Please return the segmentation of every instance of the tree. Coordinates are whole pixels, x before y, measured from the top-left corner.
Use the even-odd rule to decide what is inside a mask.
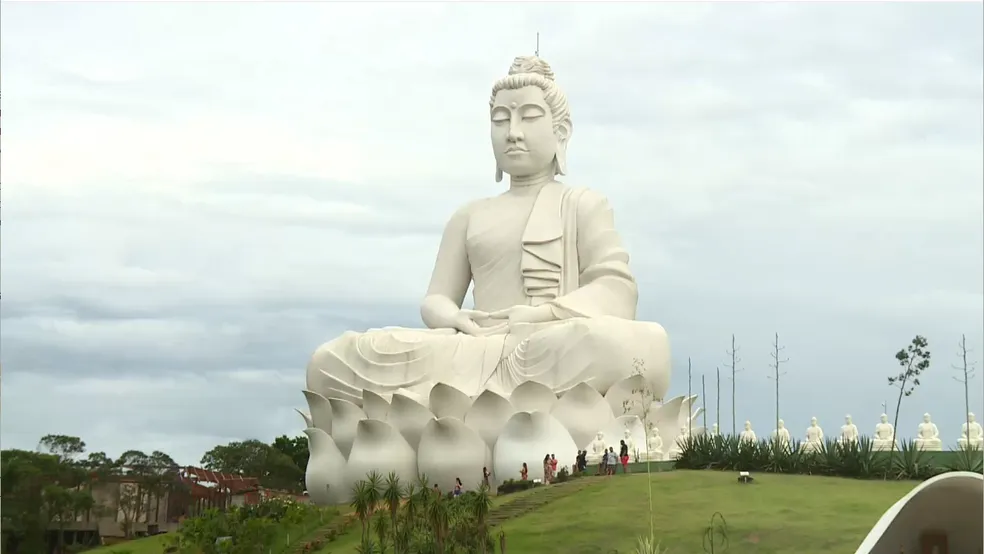
[[[769,353],[773,360],[770,365],[773,369],[773,375],[768,378],[775,380],[775,425],[778,433],[780,416],[780,377],[787,373],[780,371],[780,365],[789,361],[788,359],[781,359],[780,354],[786,347],[779,347],[779,336],[776,332],[773,347],[773,351]]]
[[[650,463],[651,455],[649,450],[650,416],[654,402],[663,400],[657,397],[646,379],[645,362],[641,359],[633,359],[634,375],[641,381],[641,385],[631,391],[631,397],[623,402],[623,413],[627,413],[631,410],[637,412],[645,430],[646,436],[645,444],[646,454],[646,465],[649,502],[650,538],[655,536],[653,512],[651,468]]]
[[[289,438],[286,434],[276,438],[272,444],[273,448],[288,456],[301,471],[306,471],[308,461],[310,456],[308,439],[303,435]]]
[[[731,342],[731,350],[727,351],[727,353],[730,357],[731,361],[729,366],[731,370],[732,394],[732,435],[737,435],[736,418],[736,374],[744,369],[737,369],[737,365],[742,361],[737,355],[740,349],[736,344],[735,335],[732,333]]]
[[[899,414],[903,397],[911,396],[915,389],[920,383],[919,376],[930,367],[930,353],[927,339],[920,335],[916,335],[909,345],[896,353],[895,358],[902,369],[897,375],[888,377],[888,385],[898,387],[899,391],[893,425],[893,431],[891,451],[890,455],[894,457]]]
[[[84,453],[86,449],[86,443],[77,437],[62,435],[49,434],[41,438],[38,445],[38,450],[46,452],[56,456],[63,461],[69,462],[73,461]]]
[[[261,485],[269,488],[296,491],[304,490],[304,471],[299,468],[289,456],[278,449],[259,440],[252,439],[244,441],[237,441],[215,447],[205,453],[200,462],[205,469],[227,473],[236,474],[258,478]]]
[[[962,335],[960,343],[958,343],[958,355],[961,361],[959,366],[955,365],[954,368],[960,372],[960,376],[953,378],[963,384],[965,401],[964,415],[967,429],[969,434],[970,426],[969,382],[972,380],[976,373],[975,362],[968,360],[968,355],[971,351],[967,348],[966,341],[966,336]]]

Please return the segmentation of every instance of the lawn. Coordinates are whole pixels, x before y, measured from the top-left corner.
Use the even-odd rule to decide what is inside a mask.
[[[754,484],[739,485],[733,472],[699,471],[673,471],[652,475],[655,536],[671,554],[691,554],[704,551],[703,536],[713,514],[719,511],[727,521],[728,554],[757,553],[840,554],[854,551],[884,511],[914,487],[916,482],[865,481],[813,476],[764,474],[756,476]],[[636,474],[612,479],[547,505],[541,510],[505,523],[502,527],[506,534],[508,551],[574,554],[632,552],[638,535],[648,533],[648,504],[645,475]]]
[[[702,540],[713,513],[720,512],[727,522],[728,554],[822,554],[841,554],[854,551],[883,512],[914,487],[916,482],[866,481],[796,475],[757,475],[754,484],[738,485],[735,473],[708,471],[675,471],[652,474],[656,538],[673,554],[693,554],[705,551]],[[637,537],[649,531],[646,474],[637,474],[607,478],[591,478],[596,482],[584,490],[557,500],[531,513],[506,522],[500,528],[506,535],[508,553],[609,554],[616,550],[623,554],[633,551]],[[322,554],[355,554],[359,536],[357,527],[322,549]],[[537,489],[495,498],[497,505],[537,493]],[[714,551],[724,551],[719,542]]]
[[[115,552],[131,554],[162,554],[164,547],[164,541],[167,535],[154,535],[156,536],[147,537],[116,544],[112,546],[107,546],[85,551],[85,554],[112,554]]]

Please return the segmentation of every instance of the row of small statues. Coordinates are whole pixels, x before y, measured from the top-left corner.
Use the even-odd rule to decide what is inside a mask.
[[[664,442],[656,426],[650,422],[647,437],[647,452],[637,451],[629,429],[625,429],[622,440],[630,453],[634,453],[641,461],[658,461],[677,458],[682,450],[684,442],[690,433],[688,427],[681,427],[680,433],[668,452],[664,452]],[[943,445],[936,424],[932,422],[930,414],[925,413],[914,441],[917,448],[928,451],[941,451]],[[957,443],[960,448],[984,449],[984,428],[977,422],[974,414],[969,412],[966,422],[962,425],[961,436]],[[891,451],[894,434],[894,426],[888,422],[887,414],[882,414],[876,427],[872,443],[874,451]],[[801,444],[801,449],[808,451],[818,451],[824,441],[824,433],[814,416],[806,432],[806,439]],[[841,444],[858,443],[860,434],[850,415],[846,415],[837,440]],[[588,456],[588,463],[599,463],[608,447],[603,432],[599,432],[592,443]],[[773,431],[772,438],[786,444],[791,443],[791,437],[781,418],[778,422],[778,428]],[[754,442],[758,440],[750,421],[746,421],[738,439],[745,442]],[[718,427],[715,423],[709,433],[713,436],[719,434]]]
[[[930,413],[926,413],[918,427],[914,443],[918,449],[929,451],[941,451],[943,446],[937,425],[932,422]],[[984,428],[977,422],[973,413],[968,413],[966,422],[962,425],[961,436],[958,440],[958,446],[962,449],[966,448],[981,449],[984,445]],[[886,414],[881,414],[872,442],[874,451],[892,450],[895,431]],[[806,439],[801,444],[801,448],[808,451],[817,451],[824,440],[823,431],[814,416],[806,432]],[[857,426],[852,421],[851,415],[846,415],[837,440],[840,444],[858,443],[860,436]],[[791,440],[790,434],[783,421],[779,419],[778,426],[772,433],[772,438],[788,444]],[[756,441],[757,439],[750,422],[746,421],[739,439],[745,441]]]

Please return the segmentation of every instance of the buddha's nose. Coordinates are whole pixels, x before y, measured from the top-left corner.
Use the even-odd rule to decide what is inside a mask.
[[[522,141],[524,137],[522,132],[519,127],[516,123],[511,123],[509,130],[508,137],[507,137],[510,142],[518,142]]]

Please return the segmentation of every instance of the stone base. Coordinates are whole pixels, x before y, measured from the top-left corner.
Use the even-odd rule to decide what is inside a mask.
[[[803,442],[800,447],[801,451],[808,453],[816,452],[820,451],[822,447],[822,443],[816,442]]]
[[[663,452],[656,451],[654,452],[650,452],[648,456],[644,453],[640,453],[640,457],[639,458],[641,462],[656,462],[665,461],[665,456]]]
[[[938,439],[932,440],[925,440],[915,439],[915,445],[918,450],[925,451],[942,451],[942,441]]]
[[[872,443],[872,451],[892,451],[892,440],[883,440],[875,439]],[[895,451],[900,449],[896,446]]]
[[[984,449],[984,440],[979,439],[975,440],[968,441],[965,439],[958,439],[958,445],[961,450],[971,449],[976,450],[980,450]]]

